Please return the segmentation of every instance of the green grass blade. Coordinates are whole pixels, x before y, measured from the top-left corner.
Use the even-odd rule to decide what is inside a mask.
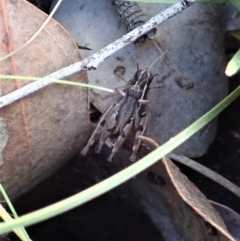
[[[229,2],[231,2],[240,12],[240,0],[229,0]]]
[[[173,150],[179,145],[181,144],[214,118],[234,100],[240,95],[240,87],[239,87],[212,109],[196,121],[183,131],[161,146],[143,158],[139,161],[133,164],[129,167],[109,178],[80,193],[66,199],[44,208],[3,224],[0,224],[0,234],[6,233],[19,226],[27,226],[47,219],[72,209],[91,200],[116,187],[144,170],[158,161],[159,159]]]
[[[227,76],[231,76],[235,74],[239,71],[240,67],[240,48],[237,52],[228,63],[226,68],[225,72]]]
[[[15,218],[18,218],[18,216],[9,198],[2,185],[1,183],[0,185],[0,191],[8,206],[12,213]],[[13,230],[15,233],[21,240],[26,241],[31,241],[31,240],[26,231],[24,227],[22,226]],[[7,215],[7,214],[3,208],[2,206],[0,213],[0,217],[1,216],[3,220],[10,220],[12,219],[11,216]]]
[[[43,78],[34,77],[24,76],[5,75],[4,75],[0,75],[0,79],[5,79],[14,80],[19,79],[17,80],[32,81],[39,81],[37,80],[43,81],[47,81],[60,84],[70,85],[75,86],[86,87],[88,88],[101,90],[113,93],[114,91],[114,90],[107,88],[95,85],[87,84],[86,83],[82,83],[66,80],[58,80]]]

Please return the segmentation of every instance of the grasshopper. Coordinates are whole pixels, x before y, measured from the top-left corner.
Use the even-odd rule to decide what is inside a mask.
[[[132,79],[128,83],[125,93],[117,90],[123,97],[119,102],[115,103],[109,107],[107,111],[102,115],[95,129],[91,135],[86,145],[81,152],[82,155],[86,155],[89,149],[94,143],[95,141],[99,140],[94,152],[98,153],[101,151],[102,147],[108,139],[113,140],[113,137],[117,137],[116,141],[112,145],[112,152],[108,159],[111,162],[116,152],[118,151],[132,131],[134,136],[133,151],[132,155],[130,158],[131,161],[135,161],[137,152],[141,142],[138,138],[138,135],[143,135],[146,128],[147,122],[147,117],[145,111],[144,105],[149,104],[149,101],[145,99],[150,84],[154,76],[150,74],[149,69],[140,70],[137,65],[137,70]]]

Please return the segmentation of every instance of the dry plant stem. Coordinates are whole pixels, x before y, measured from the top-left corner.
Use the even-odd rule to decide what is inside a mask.
[[[180,2],[171,6],[161,13],[148,20],[144,25],[140,26],[104,48],[91,56],[83,60],[53,73],[45,77],[47,79],[62,79],[81,70],[87,70],[96,69],[100,63],[117,51],[139,38],[141,36],[157,26],[159,24],[167,20],[188,7],[193,3],[199,0],[181,0]],[[43,79],[44,80],[34,82],[19,89],[11,93],[4,96],[0,97],[0,108],[8,105],[38,90],[43,88],[52,83],[51,81],[47,81]]]
[[[175,154],[173,153],[169,153],[167,156],[167,157],[176,161],[184,165],[189,167],[194,170],[209,178],[210,179],[226,188],[226,189],[230,191],[240,198],[240,188],[223,177],[210,169],[196,162],[191,159],[184,156]],[[155,141],[150,138],[143,136],[139,136],[140,139],[145,142],[149,144],[153,147],[156,148],[160,146],[155,142]]]
[[[5,221],[9,221],[13,219],[12,218],[2,205],[0,205],[0,214],[1,218]],[[17,236],[22,240],[26,240],[22,231],[21,228],[15,228],[14,231]]]

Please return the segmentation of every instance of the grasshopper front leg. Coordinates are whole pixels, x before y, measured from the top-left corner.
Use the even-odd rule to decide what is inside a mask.
[[[101,117],[97,125],[97,126],[91,135],[85,147],[82,149],[81,154],[81,155],[85,156],[87,153],[89,149],[94,143],[95,141],[99,139],[102,132],[104,126],[110,116],[115,112],[118,105],[119,104],[115,103],[111,105],[107,110]]]
[[[95,149],[95,153],[100,153],[101,150],[103,145],[104,145],[107,139],[113,134],[114,134],[115,128],[116,130],[116,126],[117,120],[118,110],[116,110],[107,121],[103,128],[102,127],[102,131],[99,142]]]
[[[132,151],[132,154],[130,158],[128,159],[133,162],[136,161],[137,155],[138,150],[141,144],[141,140],[137,137],[140,135],[144,135],[144,131],[145,132],[148,120],[147,121],[147,117],[146,115],[142,117],[141,118],[137,127],[137,130],[135,135],[134,140]]]
[[[115,108],[115,112],[107,119],[105,124],[103,127],[99,142],[95,149],[96,154],[97,153],[100,153],[102,147],[110,136],[118,132],[119,130],[118,118],[122,108],[126,105],[128,98],[128,96],[124,93],[119,92],[119,94],[125,95],[124,96],[124,98],[120,100],[117,104]]]

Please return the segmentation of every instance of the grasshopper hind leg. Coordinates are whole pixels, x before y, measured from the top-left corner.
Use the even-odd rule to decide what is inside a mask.
[[[91,135],[87,143],[83,149],[81,151],[81,155],[85,156],[89,150],[91,146],[95,143],[95,141],[99,140],[99,139],[101,135],[105,125],[106,125],[106,122],[110,115],[111,116],[114,112],[116,107],[116,103],[115,103],[109,107],[105,113],[101,116],[95,129]]]
[[[129,134],[131,131],[133,127],[133,123],[134,121],[132,117],[130,121],[126,126],[125,126],[114,144],[111,155],[109,157],[107,160],[110,162],[112,162],[112,160],[116,152],[118,152],[118,151],[123,144],[126,140],[126,139],[129,135]]]
[[[135,162],[137,158],[137,153],[139,148],[141,144],[141,140],[137,137],[140,135],[144,135],[145,130],[146,130],[147,123],[148,119],[147,121],[147,117],[146,115],[141,118],[138,126],[137,129],[135,136],[132,150],[132,154],[130,158],[129,159],[130,161]]]
[[[99,123],[89,139],[87,143],[83,149],[81,151],[81,155],[85,156],[89,150],[90,148],[94,143],[94,142],[100,138],[100,135],[102,131],[105,121],[103,120],[102,119],[101,123]]]
[[[104,145],[107,139],[112,135],[113,135],[116,128],[116,125],[118,112],[116,110],[106,122],[105,126],[103,128],[99,142],[95,149],[95,153],[100,153],[101,150],[103,145]]]

